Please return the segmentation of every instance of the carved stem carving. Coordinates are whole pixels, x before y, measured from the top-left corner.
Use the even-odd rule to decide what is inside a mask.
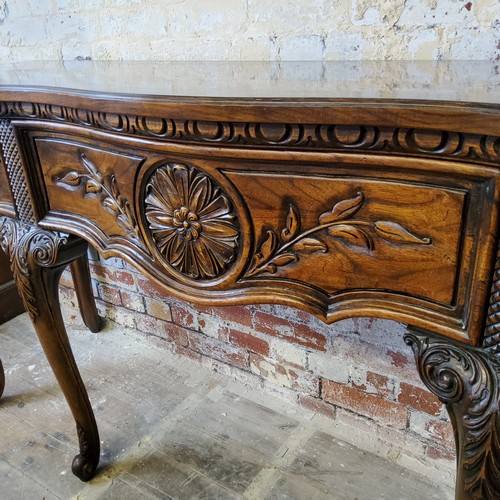
[[[413,348],[419,373],[424,383],[446,406],[454,427],[457,446],[457,498],[473,498],[490,499],[497,498],[500,491],[500,361],[494,356],[478,348],[467,347],[416,332],[405,334],[405,341]]]
[[[118,187],[115,174],[104,176],[100,173],[95,165],[86,157],[84,153],[80,153],[80,160],[86,171],[85,173],[80,172],[73,170],[66,171],[55,179],[58,183],[68,186],[75,187],[77,186],[82,188],[85,196],[95,196],[99,197],[104,208],[109,212],[116,217],[117,223],[132,237],[138,240],[138,227],[137,222],[130,204],[120,193]]]
[[[286,265],[299,260],[299,254],[307,254],[319,251],[324,253],[328,252],[328,246],[322,241],[310,235],[326,229],[330,237],[343,239],[347,243],[363,247],[369,250],[374,250],[374,241],[372,233],[385,240],[403,244],[418,244],[427,245],[431,244],[431,239],[426,237],[420,237],[412,233],[399,224],[391,221],[379,221],[375,222],[351,219],[364,204],[364,196],[362,192],[358,192],[355,197],[340,201],[333,206],[332,210],[319,215],[318,225],[301,232],[300,214],[294,206],[290,204],[284,227],[278,236],[275,230],[267,230],[264,240],[261,244],[259,250],[255,255],[246,276],[250,277],[266,272],[272,274],[276,273],[278,267]]]
[[[34,265],[44,267],[50,267],[56,263],[59,250],[67,241],[66,237],[50,231],[45,231],[39,228],[5,217],[0,217],[0,247],[10,258],[12,271],[22,299],[26,309],[29,313],[32,321],[36,320],[38,313],[37,305],[30,280],[30,267]]]

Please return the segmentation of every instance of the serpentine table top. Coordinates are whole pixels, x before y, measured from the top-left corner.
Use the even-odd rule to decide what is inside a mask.
[[[218,63],[66,61],[0,64],[0,245],[10,257],[18,288],[77,424],[80,452],[73,463],[73,472],[84,481],[94,476],[99,460],[99,436],[91,406],[71,351],[59,309],[57,290],[60,273],[70,264],[84,320],[93,332],[101,327],[91,292],[86,255],[87,241],[105,255],[122,257],[174,295],[198,303],[223,304],[273,302],[301,308],[329,322],[353,316],[377,316],[405,322],[412,327],[404,340],[413,347],[421,380],[446,405],[454,427],[457,445],[457,498],[498,498],[500,487],[500,264],[497,256],[500,189],[500,63],[482,61],[414,62],[355,62]]]

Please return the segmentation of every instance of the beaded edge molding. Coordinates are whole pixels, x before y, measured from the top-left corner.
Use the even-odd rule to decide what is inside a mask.
[[[0,117],[9,118],[21,117],[31,119],[44,119],[114,132],[178,142],[230,145],[235,146],[261,146],[279,148],[291,147],[303,149],[342,151],[402,152],[409,154],[424,155],[500,164],[500,137],[477,134],[466,134],[458,132],[434,130],[419,130],[412,128],[368,126],[348,126],[340,124],[318,124],[234,122],[190,120],[122,114],[107,113],[64,106],[23,102],[0,102]]]

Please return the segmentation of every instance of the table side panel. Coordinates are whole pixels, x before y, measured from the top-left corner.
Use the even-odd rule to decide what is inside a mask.
[[[5,151],[4,153],[5,146],[2,140],[0,140],[0,214],[15,216],[14,205],[13,199],[8,179],[7,173],[7,169],[5,159]]]

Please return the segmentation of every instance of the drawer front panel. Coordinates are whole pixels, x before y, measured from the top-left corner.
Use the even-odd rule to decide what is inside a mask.
[[[449,305],[453,304],[462,233],[462,216],[466,195],[464,191],[432,186],[357,178],[261,173],[248,172],[228,173],[229,178],[241,193],[252,216],[256,246],[252,264],[246,276],[253,277],[273,276],[302,281],[315,286],[330,294],[346,290],[375,289],[404,293]]]
[[[274,152],[248,148],[204,148],[136,139],[103,132],[92,132],[56,127],[52,131],[32,125],[23,131],[32,162],[28,168],[43,186],[47,205],[41,225],[82,235],[107,255],[123,257],[166,286],[173,293],[185,299],[212,304],[271,302],[301,307],[330,322],[354,315],[385,317],[436,330],[459,339],[478,340],[481,331],[470,329],[482,313],[494,249],[493,233],[497,223],[497,204],[500,197],[495,169],[419,158],[349,154]]]
[[[138,243],[138,227],[130,202],[133,198],[134,176],[143,159],[138,156],[130,155],[96,146],[92,146],[79,142],[56,140],[48,138],[40,138],[35,141],[37,154],[45,181],[49,210],[76,214],[83,217],[101,231],[108,237],[118,237],[129,238]]]

